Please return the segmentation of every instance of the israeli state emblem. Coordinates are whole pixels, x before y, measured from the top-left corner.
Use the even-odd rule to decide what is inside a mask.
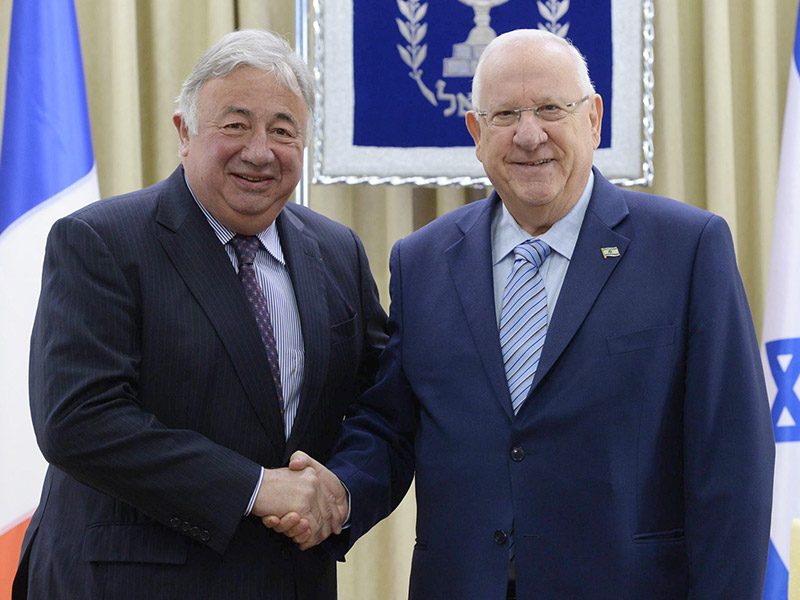
[[[418,0],[396,0],[400,14],[395,20],[404,43],[398,43],[397,48],[400,58],[410,69],[408,75],[417,85],[421,94],[432,105],[441,108],[445,117],[456,115],[462,118],[472,107],[468,92],[464,92],[462,84],[454,91],[448,90],[448,81],[454,78],[468,78],[471,83],[479,57],[488,44],[498,35],[491,25],[491,10],[512,0],[457,0],[473,10],[473,25],[464,40],[452,44],[452,53],[442,59],[440,72],[437,65],[430,66],[442,75],[430,86],[423,77],[423,66],[428,56],[428,45],[425,41],[428,30],[426,19],[429,3]],[[569,0],[537,1],[539,20],[537,27],[565,38],[569,30],[569,22],[565,21],[570,5]]]
[[[612,19],[612,0],[577,1],[573,0],[397,0],[386,2],[371,0],[335,1],[346,9],[345,15],[325,28],[326,47],[347,50],[337,56],[352,57],[352,70],[343,67],[341,77],[331,76],[341,63],[326,62],[326,94],[344,89],[352,80],[352,136],[349,129],[342,132],[354,146],[376,152],[378,148],[462,148],[474,154],[474,144],[464,123],[465,114],[471,109],[471,86],[479,58],[489,43],[499,35],[515,29],[541,29],[571,40],[587,58],[592,79],[604,100],[611,101],[611,80],[614,51]],[[350,115],[350,105],[340,105],[343,117]],[[337,27],[344,30],[338,38],[334,33]],[[333,0],[328,0],[326,7],[331,13]],[[330,136],[338,135],[338,130],[332,127]],[[341,98],[349,100],[350,93],[342,93]],[[352,31],[352,39],[347,39],[346,30]],[[326,119],[330,119],[330,110],[326,108]]]
[[[489,183],[464,120],[471,108],[471,87],[478,61],[488,45],[498,36],[517,29],[544,30],[571,41],[585,57],[595,89],[603,100],[601,139],[594,156],[597,166],[621,184],[644,183],[651,181],[652,85],[652,9],[652,0],[613,0],[323,0],[314,0],[314,72],[321,109],[316,113],[313,151],[314,181],[325,183],[346,183],[441,185],[485,185]],[[552,90],[531,90],[530,105],[545,99]],[[647,178],[631,179],[646,171]]]

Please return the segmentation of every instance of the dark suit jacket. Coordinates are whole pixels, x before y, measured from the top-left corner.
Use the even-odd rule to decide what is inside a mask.
[[[490,224],[497,195],[452,212],[396,244],[392,254],[390,337],[376,384],[345,423],[344,434],[330,465],[352,491],[353,538],[361,534],[398,502],[416,467],[417,528],[410,587],[413,600],[484,600],[503,597],[508,576],[509,536],[513,530],[518,597],[522,600],[760,599],[768,544],[774,451],[769,406],[750,312],[737,268],[730,233],[722,218],[674,201],[615,188],[596,171],[594,190],[550,325],[531,393],[516,418],[512,412],[500,348],[493,295]],[[617,247],[620,256],[604,258],[600,248]]]
[[[301,553],[288,538],[265,529],[255,517],[243,518],[262,467],[282,467],[297,448],[326,460],[343,416],[353,398],[373,381],[379,353],[385,343],[385,319],[361,242],[351,230],[298,205],[288,204],[276,221],[297,300],[306,354],[301,398],[291,437],[286,441],[266,355],[246,297],[230,260],[186,187],[181,167],[170,178],[142,191],[102,201],[55,223],[48,241],[41,296],[32,341],[30,372],[31,407],[37,440],[50,465],[40,503],[25,537],[13,598],[51,599],[126,598],[293,599],[317,599],[336,598],[335,562],[321,549]]]

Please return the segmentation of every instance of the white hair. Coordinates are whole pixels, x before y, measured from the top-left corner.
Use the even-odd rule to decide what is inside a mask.
[[[190,133],[196,135],[198,131],[197,102],[202,86],[209,80],[226,76],[239,67],[246,66],[255,68],[275,75],[279,81],[296,94],[303,97],[307,108],[307,122],[309,130],[312,122],[315,101],[314,80],[307,66],[284,39],[273,33],[264,30],[248,29],[235,31],[227,34],[205,52],[184,82],[180,93],[176,100],[179,110]],[[304,133],[308,140],[308,132]]]
[[[479,58],[472,84],[471,96],[473,108],[479,107],[482,90],[482,84],[484,65],[488,56],[509,45],[524,45],[528,43],[550,41],[561,44],[569,50],[574,59],[576,75],[583,95],[595,94],[595,89],[589,76],[587,63],[585,58],[575,46],[569,41],[545,30],[531,29],[519,29],[502,34],[491,41],[487,46]]]

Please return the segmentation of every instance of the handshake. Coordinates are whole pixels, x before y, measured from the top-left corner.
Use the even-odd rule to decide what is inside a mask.
[[[264,469],[264,476],[252,510],[253,515],[260,517],[265,526],[285,535],[298,544],[301,550],[306,550],[320,543],[333,533],[340,534],[348,514],[349,500],[347,490],[336,476],[323,465],[299,450],[292,455],[288,469]]]

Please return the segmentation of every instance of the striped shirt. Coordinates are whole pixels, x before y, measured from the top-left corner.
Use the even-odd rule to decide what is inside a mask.
[[[258,284],[265,298],[275,336],[279,359],[280,375],[284,401],[284,435],[288,439],[298,409],[301,386],[303,381],[305,353],[299,314],[292,284],[284,258],[276,225],[274,221],[270,227],[257,235],[261,243],[255,258],[254,264]],[[221,224],[195,197],[196,201],[228,255],[234,268],[238,272],[238,264],[233,246],[229,242],[237,234]]]
[[[552,251],[540,268],[547,296],[547,321],[549,325],[576,244],[593,189],[594,175],[592,171],[583,193],[571,210],[542,235],[536,237],[549,245]],[[525,231],[516,221],[502,202],[499,202],[492,217],[491,229],[494,291],[497,325],[499,329],[503,295],[508,277],[514,262],[514,248],[519,244],[531,238],[531,234]]]

